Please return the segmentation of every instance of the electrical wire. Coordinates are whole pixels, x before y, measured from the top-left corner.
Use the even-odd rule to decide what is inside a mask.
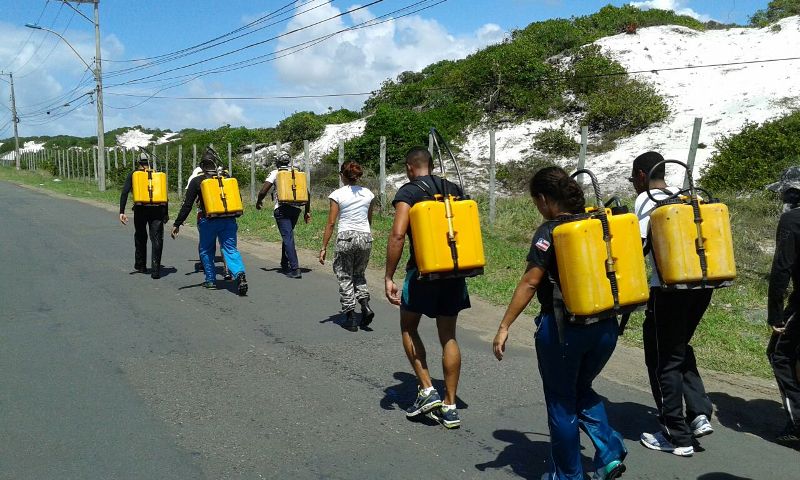
[[[46,32],[42,32],[41,39],[37,47],[34,51],[32,55],[27,59],[25,63],[18,67],[17,67],[16,71],[20,72],[24,69],[39,52],[45,41],[49,36]],[[64,3],[62,3],[49,27],[51,29],[53,29],[64,7]],[[20,76],[20,78],[24,78],[24,76]],[[36,69],[32,70],[35,71]]]
[[[25,78],[31,75],[35,72],[41,69],[46,63],[52,55],[60,43],[61,39],[57,37],[54,40],[53,44],[48,53],[42,60],[39,65],[39,66],[33,69],[29,72],[25,74],[20,76],[19,78]],[[63,37],[70,26],[75,16],[74,10],[67,23],[61,33]]]
[[[4,70],[10,70],[10,68],[19,57],[19,56],[25,48],[29,42],[34,32],[32,29],[25,41],[19,49],[13,60],[10,62]],[[38,24],[42,17],[49,4],[50,0],[46,0],[44,5],[35,23]]]

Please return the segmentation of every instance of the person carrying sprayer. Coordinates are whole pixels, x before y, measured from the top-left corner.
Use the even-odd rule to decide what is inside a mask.
[[[594,465],[596,470],[593,478],[599,480],[618,479],[627,468],[623,463],[627,453],[622,438],[609,424],[602,398],[592,389],[592,384],[610,358],[616,346],[618,335],[618,324],[614,315],[584,323],[561,320],[569,317],[560,293],[559,265],[557,264],[553,232],[564,216],[584,213],[585,199],[580,186],[560,167],[547,167],[538,171],[529,182],[530,195],[545,221],[535,232],[527,259],[527,268],[516,288],[493,341],[493,350],[498,361],[504,358],[509,328],[536,295],[542,308],[536,319],[535,347],[544,393],[551,439],[551,458],[550,471],[541,478],[551,480],[584,480],[581,456],[580,429],[587,433],[595,447]]]
[[[678,193],[679,189],[666,185],[664,157],[656,152],[648,152],[639,156],[633,161],[630,181],[638,195],[635,201],[634,209],[639,220],[640,234],[651,264],[650,293],[643,326],[643,338],[645,358],[652,392],[658,412],[660,429],[653,433],[643,432],[640,439],[641,444],[650,449],[666,452],[683,457],[693,456],[694,451],[693,440],[713,433],[711,422],[712,406],[696,364],[695,354],[690,342],[711,300],[713,290],[708,288],[662,290],[662,282],[650,247],[652,239],[648,240],[650,233],[650,215],[657,207],[650,195],[659,201]]]
[[[168,219],[168,205],[164,203],[155,205],[141,204],[135,204],[133,208],[135,233],[134,232],[135,248],[135,255],[134,266],[135,270],[141,273],[147,273],[147,249],[148,229],[151,246],[151,278],[160,279],[160,272],[164,232],[164,224]],[[128,197],[133,188],[133,176],[136,171],[143,172],[150,168],[149,158],[146,153],[142,152],[139,157],[137,170],[127,176],[120,195],[119,220],[123,225],[127,225],[128,218],[125,212]]]
[[[302,204],[297,204],[280,201],[279,195],[275,195],[274,217],[282,239],[282,250],[280,264],[281,270],[288,278],[299,279],[303,277],[299,265],[294,236],[294,229],[301,213],[304,209],[304,220],[307,225],[311,220],[310,200]],[[277,184],[280,180],[279,172],[292,170],[290,154],[282,151],[277,154],[275,161],[276,168],[270,172],[258,194],[256,205],[256,209],[261,210],[265,198],[273,187],[280,188]]]
[[[363,169],[358,163],[350,161],[343,164],[339,172],[344,186],[329,194],[330,204],[329,217],[324,231],[322,247],[319,253],[319,262],[324,265],[327,253],[327,248],[335,226],[338,220],[338,230],[333,268],[339,284],[340,300],[342,311],[346,316],[343,328],[355,332],[360,327],[367,327],[374,319],[374,313],[369,304],[370,297],[366,282],[365,271],[369,261],[372,245],[371,225],[375,196],[370,190],[357,184],[363,174]],[[356,303],[361,304],[361,318],[359,322],[355,316]]]
[[[396,285],[393,278],[402,255],[406,236],[410,238],[414,233],[411,228],[409,212],[416,203],[427,200],[436,192],[448,191],[462,197],[462,189],[455,184],[432,174],[432,156],[425,147],[414,147],[407,154],[405,159],[406,173],[409,181],[399,189],[392,203],[395,208],[395,216],[388,242],[385,272],[385,294],[390,303],[400,306],[400,316],[403,348],[418,380],[418,393],[415,401],[406,411],[408,418],[430,413],[447,428],[458,428],[462,423],[456,407],[456,396],[461,367],[461,354],[456,338],[456,325],[459,312],[471,306],[465,278],[453,278],[425,281],[419,280],[419,273],[412,241],[405,279],[402,290]],[[426,351],[418,330],[422,315],[435,319],[440,343],[443,351],[442,363],[446,392],[443,400],[433,386],[427,364]]]
[[[189,186],[190,186],[193,179],[203,174],[203,169],[199,166],[194,168],[191,174],[187,180],[184,190],[188,190]],[[232,281],[233,277],[225,262],[224,256],[222,257],[223,271],[223,279],[226,281]],[[226,171],[222,172],[227,176],[231,175]],[[219,246],[221,252],[222,250],[222,244],[220,241]],[[198,211],[198,219],[200,218]]]
[[[237,247],[237,234],[238,226],[235,217],[210,218],[206,215],[207,209],[201,193],[201,185],[204,180],[225,175],[217,166],[217,157],[215,152],[209,148],[204,153],[199,165],[203,173],[193,179],[190,183],[182,206],[174,223],[171,235],[174,240],[179,233],[180,227],[191,212],[193,205],[197,202],[198,210],[197,228],[200,234],[198,250],[205,277],[203,284],[204,288],[216,288],[216,274],[214,260],[217,241],[219,241],[226,264],[237,284],[237,292],[241,296],[247,295],[248,288],[243,261]]]
[[[773,332],[767,350],[767,355],[774,374],[788,419],[786,427],[776,438],[778,442],[787,444],[800,445],[800,381],[798,377],[798,359],[800,359],[800,321],[796,318],[800,305],[800,217],[800,167],[791,167],[784,172],[780,181],[769,185],[768,189],[780,194],[784,207],[778,223],[776,235],[776,247],[769,279],[767,322]],[[793,289],[784,308],[784,304],[790,280],[793,284]]]

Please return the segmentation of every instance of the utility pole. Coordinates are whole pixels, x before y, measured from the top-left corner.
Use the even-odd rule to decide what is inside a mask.
[[[20,170],[19,140],[18,131],[18,125],[19,119],[17,115],[15,101],[15,92],[14,87],[13,74],[9,72],[9,73],[0,72],[0,75],[6,75],[9,77],[10,81],[11,103],[12,107],[12,119],[14,132],[15,142],[15,162],[16,170]]]
[[[44,30],[54,34],[63,40],[93,73],[96,81],[95,101],[97,109],[97,125],[98,169],[97,173],[98,187],[99,191],[106,191],[106,175],[104,133],[103,108],[102,74],[101,59],[99,16],[99,0],[62,0],[64,4],[68,6],[94,25],[96,54],[95,59],[95,67],[91,68],[88,64],[64,37],[59,33],[44,27],[30,24],[26,24],[26,27],[35,29]],[[69,3],[79,3],[77,4],[89,3],[93,4],[94,10],[94,20],[88,17]]]

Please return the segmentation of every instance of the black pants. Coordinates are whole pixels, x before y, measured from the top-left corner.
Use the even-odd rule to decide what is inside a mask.
[[[135,269],[142,269],[146,268],[147,260],[147,250],[148,228],[152,252],[151,256],[153,269],[157,269],[161,263],[162,252],[164,233],[164,225],[167,215],[167,211],[165,207],[155,206],[138,206],[134,208],[134,223],[135,231],[134,235],[135,245]]]
[[[692,434],[689,423],[701,414],[711,418],[712,404],[707,395],[697,367],[693,349],[689,343],[710,301],[712,289],[666,291],[652,287],[643,327],[644,350],[651,388],[659,414],[659,419],[666,433],[676,447],[692,446]]]
[[[773,370],[785,408],[791,421],[796,428],[800,428],[800,380],[798,380],[798,358],[800,358],[800,321],[795,319],[797,317],[793,316],[787,321],[785,330],[783,334],[773,333],[767,349],[767,355]]]

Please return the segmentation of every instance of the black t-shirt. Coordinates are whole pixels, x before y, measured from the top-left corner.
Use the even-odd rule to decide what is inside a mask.
[[[530,250],[527,259],[529,266],[541,268],[546,271],[546,275],[537,289],[537,297],[541,306],[542,313],[551,313],[554,311],[553,302],[554,286],[558,281],[558,270],[555,251],[553,244],[553,230],[561,223],[556,220],[552,220],[544,223],[536,230],[533,237]]]
[[[427,175],[419,177],[413,181],[405,184],[399,189],[391,205],[395,206],[399,202],[403,202],[412,207],[419,202],[432,199],[434,194],[444,194],[446,186],[447,193],[460,197],[464,194],[459,186],[449,181],[436,176]],[[410,225],[407,232],[408,233],[410,249],[410,257],[406,269],[409,270],[416,267],[416,262],[413,248],[412,233]]]

